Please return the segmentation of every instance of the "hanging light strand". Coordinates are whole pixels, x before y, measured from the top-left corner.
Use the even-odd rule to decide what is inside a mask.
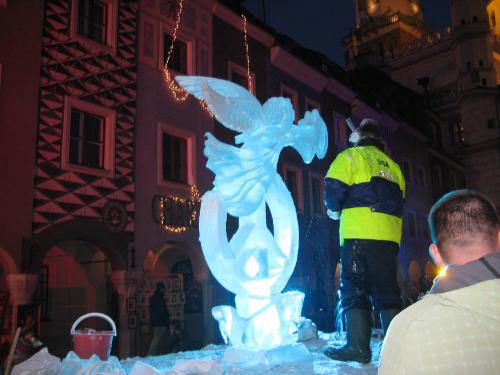
[[[245,53],[246,53],[247,73],[248,89],[251,93],[252,91],[252,81],[250,69],[250,63],[249,48],[247,36],[247,21],[246,16],[242,14],[244,33]]]
[[[171,93],[175,101],[179,102],[183,102],[187,100],[189,94],[186,90],[179,86],[171,76],[170,69],[169,71],[168,65],[172,57],[175,44],[177,37],[177,33],[181,23],[183,8],[183,0],[179,0],[179,5],[176,20],[176,22],[172,36],[171,44],[169,48],[163,71],[165,79],[167,86]],[[214,117],[210,111],[205,101],[199,100],[200,105],[207,113],[210,117]]]
[[[179,5],[176,20],[176,22],[172,36],[171,44],[167,54],[166,61],[164,65],[164,72],[166,83],[168,87],[171,92],[174,99],[178,102],[184,102],[188,96],[188,92],[182,88],[178,86],[176,82],[171,77],[168,67],[174,48],[177,36],[177,32],[179,28],[183,10],[183,0],[179,0]]]

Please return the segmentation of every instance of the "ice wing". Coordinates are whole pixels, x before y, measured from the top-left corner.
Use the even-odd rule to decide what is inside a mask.
[[[204,154],[208,159],[207,166],[215,175],[214,185],[228,204],[228,210],[231,215],[235,216],[248,215],[256,210],[264,197],[268,187],[276,175],[272,150],[260,149],[250,149],[240,148],[220,142],[211,134],[207,132],[206,137]]]
[[[209,109],[219,122],[228,128],[243,133],[251,132],[262,124],[262,106],[258,100],[245,88],[232,82],[216,78],[197,76],[177,76],[176,80],[180,86],[198,99],[205,101]]]

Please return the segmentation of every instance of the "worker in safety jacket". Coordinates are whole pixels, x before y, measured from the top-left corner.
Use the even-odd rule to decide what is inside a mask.
[[[370,119],[364,119],[357,130],[352,132],[349,141],[355,145],[341,152],[332,163],[325,178],[325,202],[330,219],[340,220],[339,234],[341,249],[341,274],[340,299],[346,322],[346,344],[339,348],[327,346],[323,349],[324,354],[335,360],[368,363],[372,360],[370,346],[372,316],[372,303],[375,310],[379,311],[383,330],[386,331],[392,318],[402,309],[400,291],[397,281],[397,258],[402,232],[402,208],[405,195],[405,182],[399,166],[384,153],[384,147],[377,123]]]

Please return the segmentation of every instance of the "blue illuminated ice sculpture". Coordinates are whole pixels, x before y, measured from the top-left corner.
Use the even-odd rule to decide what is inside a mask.
[[[208,158],[207,167],[215,173],[214,188],[203,195],[199,220],[200,240],[206,261],[215,278],[227,289],[236,294],[235,301],[236,309],[230,306],[217,306],[212,309],[212,314],[218,322],[223,338],[237,349],[252,350],[264,350],[297,342],[297,323],[300,319],[304,295],[300,291],[281,293],[292,273],[297,261],[299,232],[296,211],[291,195],[276,169],[279,156],[284,147],[291,146],[297,150],[306,163],[310,163],[315,155],[322,159],[326,154],[328,140],[326,126],[317,110],[306,112],[304,118],[294,125],[295,112],[288,98],[272,97],[263,105],[246,89],[229,81],[207,77],[179,76],[175,79],[181,86],[197,98],[205,101],[210,111],[225,127],[241,133],[235,137],[235,142],[239,147],[220,142],[210,133],[206,133],[205,154]],[[226,222],[228,214],[239,218],[238,229],[229,242],[227,237]],[[266,225],[266,203],[269,208],[273,221],[273,234]]]

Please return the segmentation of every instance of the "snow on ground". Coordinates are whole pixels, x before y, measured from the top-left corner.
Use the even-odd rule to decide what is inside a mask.
[[[145,363],[154,368],[160,373],[169,375],[200,374],[200,370],[195,370],[193,366],[189,372],[190,362],[194,366],[201,363],[207,364],[211,362],[213,366],[209,373],[216,373],[221,374],[221,368],[224,375],[245,375],[304,374],[376,374],[379,361],[379,354],[382,342],[379,332],[375,331],[371,342],[372,352],[372,363],[364,365],[353,362],[344,362],[334,361],[322,354],[321,349],[328,342],[333,343],[340,346],[343,342],[343,336],[327,333],[320,333],[318,338],[304,342],[312,355],[312,360],[278,365],[271,368],[261,366],[250,368],[229,366],[222,362],[226,346],[220,345],[210,345],[200,350],[175,353],[159,356],[130,358],[120,362],[128,375],[135,363],[139,361]]]
[[[224,361],[225,352],[228,347],[223,345],[210,345],[200,350],[174,353],[161,356],[141,357],[130,358],[120,361],[116,357],[112,357],[107,361],[102,361],[95,355],[87,360],[80,360],[74,352],[70,352],[62,361],[49,353],[47,349],[43,349],[26,361],[14,367],[12,375],[28,374],[89,375],[93,374],[106,375],[259,375],[289,374],[293,375],[324,374],[345,374],[349,375],[376,374],[379,361],[379,354],[382,342],[380,331],[376,330],[371,342],[372,352],[372,362],[366,366],[353,362],[344,362],[334,361],[322,354],[321,349],[328,342],[339,346],[344,342],[344,337],[335,333],[331,334],[319,332],[319,337],[303,342],[307,348],[299,344],[292,347],[281,347],[266,352],[245,352],[238,363],[233,360],[243,352],[230,350],[232,357],[226,353],[226,357],[233,358],[232,362]],[[266,361],[261,360],[260,364],[252,367],[247,366],[250,361],[263,358],[264,353],[268,361],[276,365],[266,365]]]

